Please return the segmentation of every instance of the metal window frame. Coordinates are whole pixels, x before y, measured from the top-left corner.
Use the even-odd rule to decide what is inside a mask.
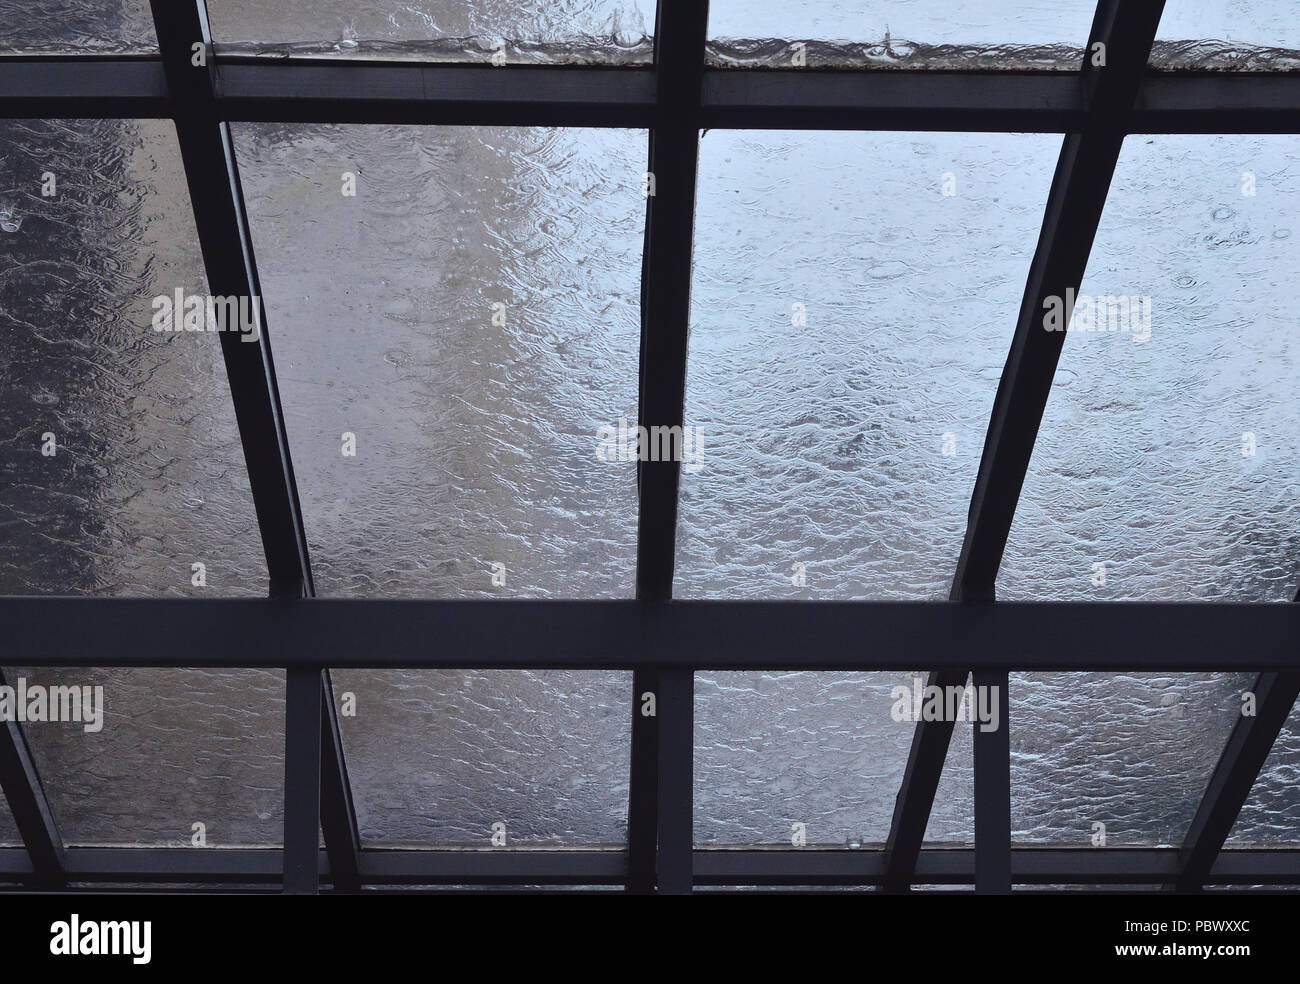
[[[671,426],[683,423],[698,139],[701,127],[1054,132],[1066,135],[1015,335],[994,406],[951,598],[948,603],[672,602],[679,470],[673,461],[641,465],[636,600],[625,602],[389,602],[316,599],[264,311],[259,345],[221,340],[271,582],[269,599],[229,601],[48,598],[0,598],[0,630],[30,665],[283,667],[287,669],[284,849],[212,850],[65,847],[18,725],[0,731],[0,780],[26,846],[0,850],[0,886],[44,890],[132,883],[242,885],[296,892],[471,884],[621,886],[633,892],[681,893],[700,887],[856,885],[900,892],[915,884],[968,884],[983,892],[1006,892],[1014,885],[1137,884],[1189,892],[1211,885],[1300,885],[1300,850],[1224,850],[1225,840],[1300,690],[1300,608],[1290,605],[1007,604],[994,601],[995,579],[1064,338],[1030,329],[1043,295],[1079,285],[1123,139],[1133,133],[1300,133],[1300,74],[1151,72],[1146,65],[1163,0],[1099,0],[1090,40],[1107,43],[1109,69],[1062,72],[715,70],[704,66],[708,6],[699,0],[659,0],[654,64],[634,68],[538,67],[225,58],[213,51],[203,0],[151,0],[160,47],[158,57],[0,56],[0,118],[155,118],[175,121],[209,283],[214,293],[261,296],[228,124],[243,121],[629,127],[648,129],[656,193],[648,199],[642,290],[641,423]],[[880,850],[698,849],[692,843],[693,672],[700,669],[900,669],[935,666],[932,681],[1005,685],[1009,670],[1242,670],[1259,671],[1260,716],[1240,721],[1229,738],[1181,849],[1026,848],[1011,844],[1008,726],[976,741],[974,848],[921,846],[952,726],[918,725],[887,843]],[[625,850],[362,850],[328,668],[349,666],[627,669],[633,676],[628,844]],[[457,653],[429,652],[428,638],[460,638]],[[207,65],[190,64],[194,42],[206,45]],[[639,710],[647,692],[657,697],[654,717]]]

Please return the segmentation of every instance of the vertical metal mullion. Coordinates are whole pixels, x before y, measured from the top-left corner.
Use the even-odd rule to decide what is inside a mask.
[[[1010,773],[1008,672],[1004,671],[983,671],[973,674],[975,693],[971,695],[971,707],[976,710],[985,706],[981,690],[989,696],[989,707],[996,707],[997,727],[990,730],[974,714],[974,818],[975,888],[978,893],[1005,894],[1011,892],[1011,844]]]
[[[284,771],[285,775],[283,867],[283,888],[287,894],[313,894],[319,891],[319,863],[321,770],[322,672],[319,667],[294,666],[287,669],[286,694]]]
[[[659,812],[659,721],[657,708],[660,686],[660,675],[655,669],[639,668],[633,671],[633,697],[631,713],[631,742],[628,817],[628,874],[627,889],[633,893],[644,894],[653,892],[656,882]],[[655,713],[649,713],[653,700]]]
[[[658,814],[659,830],[658,891],[663,894],[688,894],[693,888],[693,671],[688,669],[661,670],[659,685],[659,791]]]
[[[683,424],[690,308],[691,266],[701,90],[708,11],[707,0],[659,0],[656,25],[656,108],[649,148],[649,171],[654,189],[648,200],[642,284],[642,322],[639,424],[646,427],[679,427]],[[689,890],[691,858],[690,827],[691,736],[693,675],[658,671],[642,666],[633,673],[633,718],[629,810],[629,891]],[[639,515],[636,597],[652,606],[671,600],[680,464],[678,460],[638,462]],[[654,694],[656,716],[643,716],[640,709],[644,694]]]

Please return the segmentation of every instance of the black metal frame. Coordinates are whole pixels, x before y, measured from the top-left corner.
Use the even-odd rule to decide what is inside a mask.
[[[1066,135],[1014,338],[994,406],[950,602],[934,604],[673,602],[672,592],[679,468],[674,461],[642,463],[635,602],[373,602],[316,599],[265,319],[257,346],[223,333],[223,351],[271,581],[270,598],[247,601],[0,598],[0,632],[29,665],[286,667],[285,846],[277,851],[65,848],[18,725],[0,729],[0,779],[26,848],[0,850],[0,883],[26,888],[145,883],[279,888],[286,892],[464,884],[622,886],[634,892],[682,893],[697,886],[856,885],[901,892],[914,884],[972,884],[980,892],[1007,892],[1013,885],[1116,884],[1196,891],[1207,885],[1300,885],[1300,850],[1222,850],[1227,836],[1300,690],[1300,608],[1293,605],[1006,604],[993,601],[996,576],[1065,335],[1033,330],[1043,297],[1079,287],[1123,140],[1130,133],[1300,133],[1300,74],[1151,73],[1146,67],[1163,0],[1100,0],[1090,38],[1107,44],[1107,68],[1073,72],[723,71],[704,68],[707,2],[660,0],[653,67],[523,67],[225,58],[213,53],[203,0],[151,0],[160,46],[159,58],[0,57],[0,117],[163,118],[175,120],[209,284],[215,294],[261,296],[229,130],[233,121],[648,127],[655,192],[648,200],[643,278],[640,423],[668,426],[683,424],[698,138],[704,127],[1058,132]],[[633,676],[631,774],[627,850],[362,850],[328,668],[350,666],[628,669]],[[1003,727],[975,738],[975,848],[921,847],[953,725],[918,724],[887,844],[880,850],[699,850],[692,843],[693,672],[700,669],[906,669],[932,665],[932,682],[999,685]],[[1259,716],[1241,720],[1229,738],[1181,850],[1021,848],[1011,845],[1007,682],[1009,670],[1246,670],[1258,671]],[[458,638],[457,652],[430,651],[429,638]],[[207,67],[190,64],[191,43],[208,46]],[[646,692],[657,697],[654,717],[639,712]]]

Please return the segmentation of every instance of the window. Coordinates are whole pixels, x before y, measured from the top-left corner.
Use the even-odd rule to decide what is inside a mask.
[[[0,628],[13,650],[1,687],[50,686],[49,715],[0,722],[0,888],[247,885],[293,893],[522,885],[673,893],[786,886],[859,890],[1132,886],[1190,891],[1298,885],[1295,762],[1297,530],[1292,336],[1299,45],[1285,4],[1088,2],[707,4],[694,2],[101,4],[56,11],[0,0],[8,32],[0,53],[0,350],[3,361]]]

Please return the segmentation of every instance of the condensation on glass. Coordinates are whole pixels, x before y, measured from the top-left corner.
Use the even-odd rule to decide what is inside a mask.
[[[1228,839],[1228,845],[1238,847],[1256,844],[1270,846],[1295,846],[1300,840],[1300,702],[1293,708],[1268,757],[1239,815]]]
[[[966,526],[968,508],[997,384],[1003,368],[1061,139],[1051,135],[709,131],[701,143],[686,419],[696,438],[693,460],[683,460],[675,596],[687,598],[939,600],[947,598]]]
[[[927,673],[702,672],[695,675],[694,838],[698,844],[715,846],[751,844],[845,848],[876,847],[886,842],[915,730],[915,695],[925,686]],[[969,843],[973,840],[972,725],[962,722],[955,727],[924,840],[939,843]]]
[[[176,597],[259,596],[267,591],[265,565],[218,341],[213,335],[154,331],[154,297],[207,292],[173,125],[164,121],[0,122],[0,358],[4,363],[0,454],[7,479],[0,488],[0,593]],[[173,671],[7,668],[7,682],[103,688],[104,727],[92,733],[76,722],[27,723],[25,732],[64,836],[71,843],[191,844],[194,823],[203,823],[212,846],[277,841],[282,778],[282,675],[256,671]]]
[[[1150,59],[1154,68],[1235,71],[1300,71],[1300,20],[1294,0],[1178,0],[1165,5]]]
[[[1033,453],[998,579],[998,597],[1009,600],[1166,601],[1215,600],[1248,602],[1292,600],[1299,580],[1300,505],[1294,469],[1300,450],[1300,406],[1294,383],[1300,363],[1300,339],[1293,330],[1294,271],[1300,267],[1300,138],[1293,136],[1134,136],[1125,142]]]
[[[1010,685],[1012,832],[1014,842],[1082,847],[1180,846],[1233,726],[1241,714],[1242,696],[1255,679],[1250,674],[1184,674],[1012,673]]]
[[[655,0],[431,0],[380,0],[362,5],[338,0],[208,0],[209,16],[218,53],[246,55],[410,59],[491,64],[638,64],[652,61]]]
[[[157,53],[157,44],[149,0],[0,0],[0,54],[54,54],[109,55]]]
[[[710,0],[707,54],[709,63],[719,67],[889,69],[1077,70],[1080,66],[1096,8],[1096,0],[856,0],[807,0],[801,3],[736,0]]]

